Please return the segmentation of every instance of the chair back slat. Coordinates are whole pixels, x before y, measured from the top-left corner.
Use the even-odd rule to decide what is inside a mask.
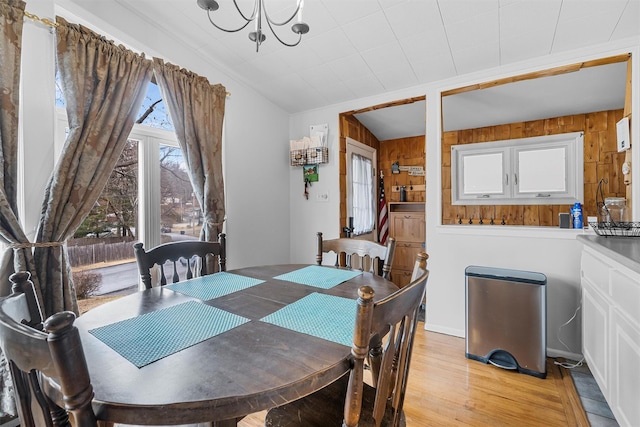
[[[317,252],[316,261],[318,265],[321,265],[323,260],[323,254],[332,252],[336,255],[335,267],[359,268],[360,270],[374,273],[388,279],[390,276],[393,259],[395,252],[395,239],[390,237],[387,246],[374,242],[365,240],[340,238],[328,240],[324,240],[322,232],[317,232]]]
[[[159,277],[157,281],[162,287],[168,283],[165,273],[165,263],[169,262],[173,267],[170,279],[172,284],[184,280],[226,270],[226,235],[221,232],[217,242],[207,242],[190,240],[171,242],[157,246],[149,250],[145,250],[142,243],[134,243],[134,250],[141,279],[147,290],[153,286],[152,269],[159,265]],[[182,273],[184,277],[180,277],[181,272],[179,265],[186,260],[186,267]],[[214,263],[217,257],[217,265]]]

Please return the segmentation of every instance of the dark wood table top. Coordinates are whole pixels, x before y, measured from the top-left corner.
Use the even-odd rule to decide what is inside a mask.
[[[95,393],[94,407],[99,420],[131,424],[170,425],[232,419],[273,407],[320,389],[341,376],[349,369],[349,347],[266,323],[258,320],[314,292],[356,299],[358,287],[369,284],[376,291],[376,301],[398,289],[393,283],[367,272],[327,290],[275,279],[273,277],[301,268],[306,265],[275,265],[239,269],[228,272],[264,280],[262,284],[206,302],[210,305],[250,319],[247,323],[145,366],[138,368],[88,332],[95,328],[195,299],[165,288],[155,288],[135,293],[91,310],[78,318],[76,324],[80,332]],[[322,322],[323,313],[317,313],[318,322]]]

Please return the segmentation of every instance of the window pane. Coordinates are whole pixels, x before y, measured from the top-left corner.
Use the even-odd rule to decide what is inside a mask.
[[[501,194],[503,191],[503,153],[492,153],[494,154],[474,155],[465,155],[463,158],[463,194]]]
[[[358,235],[371,232],[374,228],[375,216],[373,198],[374,189],[373,176],[373,167],[372,160],[357,154],[352,154],[352,190],[353,198],[352,202],[353,226],[353,234]]]
[[[518,152],[518,180],[519,192],[524,193],[564,192],[567,190],[566,175],[566,148],[561,148],[545,149],[521,151]]]
[[[67,241],[68,249],[76,290],[79,300],[92,295],[101,295],[117,293],[131,293],[137,291],[139,277],[133,254],[133,243],[137,238],[138,201],[137,196],[138,141],[129,139],[97,202],[71,239]]]
[[[178,147],[161,145],[160,150],[161,182],[161,204],[162,242],[191,239],[196,241],[199,237],[203,219],[200,207],[194,193],[184,161],[182,150]]]

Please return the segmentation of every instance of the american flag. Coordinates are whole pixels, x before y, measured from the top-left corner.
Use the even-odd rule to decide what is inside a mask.
[[[386,244],[388,236],[388,216],[387,207],[384,190],[383,174],[380,170],[379,190],[380,189],[379,207],[378,224],[378,235],[380,244]]]

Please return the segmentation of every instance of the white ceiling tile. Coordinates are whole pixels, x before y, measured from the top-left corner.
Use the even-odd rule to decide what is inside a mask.
[[[322,61],[327,62],[356,53],[356,50],[340,27],[335,29],[325,32],[305,42],[307,47],[316,52]]]
[[[304,4],[303,17],[303,21],[308,24],[310,28],[309,32],[303,39],[310,39],[318,35],[336,28],[339,26],[337,22],[329,12],[322,2],[315,0],[307,0]]]
[[[445,54],[450,54],[450,50],[445,33],[443,28],[432,28],[427,32],[422,33],[406,38],[400,39],[399,42],[404,52],[407,59],[411,62],[421,62],[426,60],[430,57]]]
[[[614,39],[621,39],[640,35],[640,1],[634,0],[630,0],[627,5],[612,35]]]
[[[330,84],[324,85],[320,87],[315,86],[322,94],[328,103],[329,104],[335,104],[341,102],[347,101],[354,98],[355,96],[350,87],[350,86],[342,82],[335,81]]]
[[[381,10],[364,18],[360,19],[342,27],[346,35],[357,49],[362,51],[396,40],[395,36]]]
[[[619,19],[619,15],[612,12],[602,12],[597,15],[586,15],[578,19],[565,20],[557,29],[553,45],[553,51],[556,52],[596,44],[603,43],[609,41]]]
[[[500,43],[500,62],[502,65],[516,62],[528,59],[533,55],[538,56],[542,56],[550,52],[553,41],[553,32],[530,32],[532,33],[522,34],[507,38],[501,38]]]
[[[418,81],[414,72],[408,63],[401,63],[399,64],[393,64],[395,66],[375,71],[376,76],[387,90],[396,90],[416,85]]]
[[[340,80],[350,80],[355,77],[368,75],[372,73],[372,71],[360,54],[354,54],[346,57],[338,59],[327,64]]]
[[[377,1],[373,0],[308,0],[311,1],[321,1],[332,16],[339,25],[347,25],[352,22],[374,13],[380,11],[380,6]]]
[[[563,21],[568,20],[579,19],[585,17],[611,13],[620,15],[629,1],[639,1],[637,0],[563,0],[559,23],[560,25]]]
[[[400,45],[397,41],[396,42],[388,43],[363,52],[361,54],[363,58],[370,68],[375,72],[379,70],[404,65],[408,65],[408,62]]]
[[[412,63],[412,66],[419,83],[426,83],[456,76],[456,70],[451,55],[445,53],[444,55],[434,56],[425,61]]]
[[[366,75],[362,75],[349,79],[345,80],[344,82],[357,97],[362,97],[374,95],[384,92],[385,90],[384,86],[381,83],[372,73]]]
[[[318,88],[322,88],[329,85],[338,80],[337,76],[329,66],[324,64],[318,66],[306,69],[305,71],[300,73],[302,79],[312,86]]]
[[[405,1],[390,7],[384,9],[383,11],[397,38],[403,38],[427,31],[433,27],[443,27],[443,25],[436,0],[424,0],[420,1]]]
[[[499,66],[499,46],[498,42],[493,44],[486,44],[479,46],[475,46],[465,49],[461,49],[453,52],[453,59],[458,74],[465,74],[480,70]]]
[[[498,9],[492,9],[489,12],[475,15],[465,20],[458,21],[447,25],[447,35],[450,47],[454,53],[458,50],[465,49],[476,46],[481,46],[486,44],[495,43],[499,40],[499,18]]]
[[[492,11],[497,11],[499,6],[498,0],[438,0],[438,5],[444,22],[447,26],[461,21],[465,21],[479,14],[483,14]]]
[[[507,38],[523,33],[532,33],[537,32],[542,35],[555,31],[555,27],[558,20],[558,15],[562,4],[562,0],[539,0],[534,2],[530,1],[522,1],[501,6],[499,10],[500,24],[500,38]]]

